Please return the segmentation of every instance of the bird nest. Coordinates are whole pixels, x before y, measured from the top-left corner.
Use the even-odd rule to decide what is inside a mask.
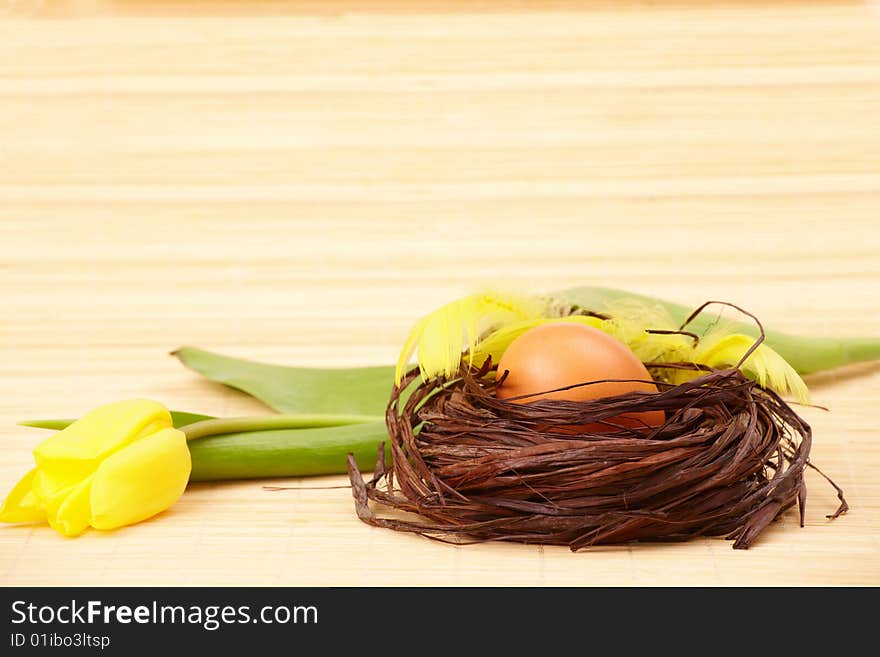
[[[744,376],[738,368],[711,370],[678,386],[656,382],[658,393],[635,392],[589,401],[540,400],[525,404],[497,398],[490,360],[478,368],[463,365],[457,377],[418,381],[418,368],[411,370],[393,390],[386,414],[392,460],[390,467],[381,446],[374,475],[366,482],[350,456],[349,471],[358,517],[369,524],[450,542],[506,541],[569,546],[573,551],[594,545],[641,541],[678,541],[700,536],[723,536],[734,541],[733,548],[748,548],[771,522],[796,504],[803,526],[806,500],[805,469],[810,466],[811,428],[781,397]],[[632,427],[614,421],[621,415],[663,410],[666,419],[661,426]],[[826,477],[837,493],[841,504],[831,519],[848,510],[842,490]],[[655,364],[651,367],[688,367],[682,364]]]

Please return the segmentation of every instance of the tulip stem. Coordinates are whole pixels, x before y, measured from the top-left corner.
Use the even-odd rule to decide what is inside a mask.
[[[299,429],[318,428],[342,426],[380,421],[384,420],[383,416],[362,415],[315,414],[280,414],[276,415],[218,418],[200,421],[181,427],[189,441],[213,435],[284,429]]]

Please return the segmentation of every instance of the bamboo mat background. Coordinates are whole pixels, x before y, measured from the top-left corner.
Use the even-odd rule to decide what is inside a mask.
[[[693,304],[716,297],[745,305],[775,328],[817,335],[877,334],[880,329],[880,13],[874,4],[771,2],[582,3],[328,2],[237,4],[118,1],[10,3],[0,22],[0,483],[4,494],[31,462],[30,449],[44,433],[15,426],[22,418],[75,416],[98,404],[129,396],[153,397],[175,408],[221,415],[263,412],[261,404],[195,376],[166,354],[187,343],[244,357],[291,364],[389,364],[415,317],[484,283],[537,291],[582,284],[620,286]],[[0,584],[593,585],[879,584],[880,575],[880,436],[876,427],[880,369],[868,365],[813,378],[814,400],[832,410],[804,409],[815,433],[813,460],[845,489],[853,510],[832,524],[823,516],[835,509],[834,491],[812,472],[805,529],[790,512],[749,551],[733,551],[725,540],[597,548],[583,552],[515,545],[447,546],[362,525],[346,489],[267,492],[260,481],[193,486],[172,510],[142,525],[67,541],[45,527],[0,527]],[[345,479],[288,480],[290,486],[336,485]]]

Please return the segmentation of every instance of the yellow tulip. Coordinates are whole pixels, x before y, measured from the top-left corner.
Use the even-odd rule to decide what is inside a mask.
[[[0,523],[47,522],[64,536],[78,536],[90,526],[103,531],[143,521],[168,508],[177,501],[185,489],[191,470],[191,460],[185,434],[173,426],[170,412],[163,405],[147,400],[127,400],[106,405],[93,410],[66,428],[44,440],[34,449],[35,467],[24,476],[8,495],[0,510]]]

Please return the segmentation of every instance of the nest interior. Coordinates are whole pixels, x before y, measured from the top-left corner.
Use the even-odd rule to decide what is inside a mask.
[[[458,378],[420,381],[408,395],[403,394],[418,377],[418,369],[412,370],[393,391],[386,415],[393,463],[388,464],[381,446],[373,478],[366,482],[350,457],[349,470],[358,516],[368,524],[458,543],[497,540],[569,546],[573,551],[593,545],[640,541],[683,540],[698,536],[723,536],[734,540],[733,548],[748,548],[772,520],[797,503],[803,525],[806,496],[804,472],[810,465],[811,429],[780,396],[759,386],[736,369],[709,371],[681,385],[658,384],[658,393],[637,392],[588,402],[541,400],[522,405],[496,398],[489,361],[479,369],[463,367]],[[666,422],[656,427],[623,426],[614,420],[622,414],[661,410],[665,412]],[[831,480],[841,503],[831,519],[848,510],[841,490]],[[376,509],[416,514],[416,518],[377,514]],[[582,434],[567,428],[587,425],[592,429]]]

